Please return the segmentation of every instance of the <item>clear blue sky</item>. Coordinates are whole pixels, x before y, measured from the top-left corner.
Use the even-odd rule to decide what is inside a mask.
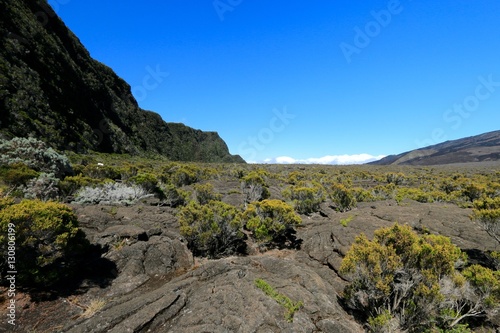
[[[363,154],[375,156],[399,153],[432,144],[500,129],[500,4],[499,0],[387,1],[336,0],[332,1],[193,0],[111,1],[107,0],[50,0],[53,7],[96,59],[106,64],[131,85],[141,107],[159,113],[167,122],[181,122],[198,129],[218,132],[228,145],[231,153],[240,154],[248,161],[305,161],[346,163],[365,160],[367,156],[349,156]]]

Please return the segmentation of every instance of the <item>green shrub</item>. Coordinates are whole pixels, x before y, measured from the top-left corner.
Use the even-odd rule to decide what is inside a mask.
[[[211,201],[220,201],[222,197],[220,194],[215,192],[214,187],[211,183],[207,183],[203,184],[195,184],[194,187],[194,195],[197,202],[202,205],[207,204]]]
[[[172,184],[161,184],[159,187],[160,196],[162,204],[173,207],[176,207],[184,205],[189,201],[190,193],[182,190],[178,188]]]
[[[212,201],[205,205],[201,205],[193,201],[186,206],[181,208],[178,214],[181,235],[186,238],[189,247],[195,255],[206,256],[214,258],[243,252],[244,247],[244,241],[245,236],[242,230],[240,214],[236,208],[228,204],[218,201]]]
[[[354,196],[355,201],[358,202],[368,202],[375,201],[376,198],[375,197],[372,193],[372,192],[363,188],[357,187],[356,187],[351,190]]]
[[[368,318],[368,325],[371,332],[375,333],[379,333],[396,332],[397,327],[397,323],[395,323],[395,319],[389,310],[384,310],[379,314]]]
[[[345,185],[339,183],[333,184],[330,188],[330,196],[332,201],[335,205],[338,211],[343,212],[350,210],[356,206],[357,202],[354,194],[352,190],[348,189]]]
[[[470,183],[472,184],[467,184],[462,190],[462,194],[471,202],[472,202],[480,198],[482,198],[481,197],[485,190],[484,186],[478,184]]]
[[[279,304],[281,305],[287,310],[285,314],[285,319],[289,322],[293,322],[293,317],[295,312],[299,310],[304,305],[302,301],[294,302],[288,297],[278,292],[270,285],[262,279],[256,279],[254,282],[257,288],[261,290],[267,295],[273,299]]]
[[[179,187],[186,185],[190,185],[198,181],[199,181],[199,176],[200,170],[197,166],[188,164],[174,164],[174,165],[167,167],[162,177],[162,181],[166,183],[170,182],[176,186]]]
[[[283,193],[284,196],[289,199],[293,201],[294,208],[298,213],[303,214],[308,214],[320,211],[320,204],[325,201],[325,192],[321,184],[317,184],[309,185],[303,184],[303,186],[299,185],[289,186]]]
[[[156,192],[158,189],[158,179],[153,174],[147,173],[140,173],[135,176],[129,178],[128,183],[134,184],[143,188],[146,192],[151,193]]]
[[[280,200],[271,199],[267,199],[260,202],[256,202],[249,204],[243,215],[243,219],[246,229],[250,230],[256,240],[262,243],[275,243],[279,245],[283,245],[289,240],[290,234],[294,232],[294,227],[302,223],[302,219],[294,211],[293,207],[286,203]]]
[[[478,221],[481,227],[493,238],[500,244],[500,197],[491,198],[487,197],[482,197],[482,198],[473,202],[473,212],[471,218],[476,221]]]
[[[270,193],[265,178],[267,177],[267,173],[262,170],[258,170],[256,171],[252,171],[248,174],[242,178],[241,184],[241,188],[243,192],[246,196],[245,203],[248,203],[256,201],[259,201],[270,198]]]
[[[40,174],[23,163],[16,163],[8,165],[0,165],[0,179],[7,185],[16,188],[20,186],[25,186],[29,180],[37,177]]]
[[[447,197],[445,193],[437,190],[431,191],[425,191],[419,188],[397,188],[396,193],[395,200],[399,203],[406,198],[417,201],[423,203],[431,203],[437,201],[439,202],[446,201]]]
[[[17,271],[17,282],[19,286],[28,287],[34,286],[48,287],[58,284],[73,273],[76,263],[72,261],[72,258],[82,252],[88,244],[82,231],[78,228],[77,217],[68,206],[53,202],[44,202],[36,200],[25,200],[17,204],[7,203],[0,212],[0,253],[7,253],[9,249],[9,234],[15,234],[15,267]],[[0,270],[3,274],[9,270],[7,256],[3,256],[0,262]]]
[[[14,200],[11,198],[5,195],[4,192],[0,191],[0,210],[4,209],[4,208],[14,204]]]
[[[455,270],[466,263],[466,256],[447,237],[435,235],[418,235],[408,226],[395,225],[390,228],[383,228],[376,231],[373,240],[369,240],[363,235],[358,236],[343,260],[339,272],[348,275],[352,282],[345,288],[343,297],[348,307],[361,311],[374,320],[386,310],[399,320],[400,329],[420,332],[438,325],[439,328],[452,328],[468,318],[479,317],[488,311],[499,307],[500,273],[474,264],[460,272]]]
[[[287,182],[288,183],[294,185],[296,185],[305,180],[306,179],[306,175],[303,172],[299,171],[293,171],[288,175]]]
[[[63,197],[73,196],[79,189],[84,187],[93,185],[102,184],[104,180],[96,179],[86,176],[81,175],[83,174],[79,174],[75,176],[66,176],[63,180],[59,182],[59,188]]]
[[[61,178],[65,176],[73,173],[69,160],[66,156],[58,153],[43,142],[33,138],[14,138],[10,140],[6,140],[0,139],[0,165],[23,164],[36,171],[48,173],[53,173],[57,178]]]
[[[399,172],[399,173],[390,172],[385,175],[387,183],[389,184],[400,185],[404,184],[406,181],[406,177],[403,173]]]
[[[354,219],[354,216],[353,215],[349,215],[348,217],[340,219],[340,223],[343,227],[347,227],[350,222]]]
[[[83,168],[82,175],[91,178],[98,180],[102,180],[106,179],[113,180],[121,179],[121,173],[119,169],[112,166],[95,164],[89,164]]]

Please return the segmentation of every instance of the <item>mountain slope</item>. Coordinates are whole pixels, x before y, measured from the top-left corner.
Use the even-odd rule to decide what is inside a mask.
[[[0,137],[9,138],[15,136],[33,136],[48,142],[57,149],[81,152],[89,150],[111,153],[160,154],[174,160],[217,162],[244,162],[240,156],[230,155],[226,143],[214,132],[204,132],[179,124],[167,123],[156,113],[140,109],[131,92],[131,87],[108,67],[93,59],[78,39],[65,25],[45,1],[0,0]]]
[[[494,131],[479,135],[445,142],[415,150],[410,151],[397,155],[390,155],[382,159],[368,164],[383,165],[431,165],[490,161],[500,161],[500,131]]]

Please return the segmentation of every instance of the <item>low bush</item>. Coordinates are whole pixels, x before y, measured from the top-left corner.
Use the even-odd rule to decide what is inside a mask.
[[[397,324],[397,329],[413,332],[421,332],[432,328],[452,329],[470,318],[481,317],[488,311],[493,311],[499,307],[500,295],[500,273],[477,265],[470,266],[460,271],[456,269],[466,264],[466,256],[459,248],[452,244],[449,238],[430,234],[419,236],[408,226],[401,226],[396,223],[393,227],[377,230],[373,240],[369,240],[363,235],[358,236],[343,260],[339,271],[351,278],[351,284],[345,288],[343,298],[347,306],[367,316],[367,321],[376,327]]]
[[[288,199],[292,200],[294,208],[298,213],[303,214],[310,214],[314,212],[318,212],[320,209],[320,204],[325,201],[325,190],[321,184],[314,184],[310,185],[306,184],[300,184],[298,185],[289,186],[289,187],[283,191],[283,195]]]
[[[59,182],[59,187],[62,196],[66,198],[72,196],[80,189],[84,187],[93,185],[104,184],[104,180],[96,179],[86,176],[81,175],[83,174],[79,174],[75,176],[66,176],[63,180]]]
[[[0,252],[8,255],[3,256],[0,262],[0,270],[3,276],[11,268],[8,261],[11,251],[15,251],[15,261],[14,266],[18,273],[16,282],[23,287],[38,287],[47,288],[59,284],[75,272],[76,261],[72,259],[84,252],[88,244],[82,231],[78,228],[77,217],[68,206],[59,203],[34,200],[25,200],[17,204],[4,200],[0,214]],[[15,246],[11,244],[15,238]]]
[[[295,227],[301,224],[302,220],[294,211],[293,207],[283,201],[274,199],[267,199],[260,202],[256,202],[249,204],[243,215],[243,219],[246,229],[252,232],[253,236],[258,242],[271,245],[273,243],[279,246],[288,246],[288,242],[292,240],[291,237],[295,231]]]
[[[350,189],[349,189],[344,185],[340,183],[336,183],[331,186],[329,190],[330,197],[335,206],[338,211],[343,212],[353,209],[357,204],[354,192]]]
[[[407,198],[413,200],[423,203],[441,202],[448,201],[448,197],[445,192],[442,192],[438,190],[428,191],[418,188],[397,188],[395,199],[398,203],[402,201]]]
[[[50,200],[54,200],[58,198],[60,193],[58,186],[60,180],[52,174],[41,173],[36,179],[32,179],[28,181],[25,187],[23,187],[24,197],[30,199],[38,199],[44,201]]]
[[[473,212],[471,218],[479,223],[482,228],[494,239],[500,244],[500,197],[491,198],[487,197],[482,197],[482,198],[473,202]]]
[[[287,178],[287,183],[294,185],[297,185],[302,182],[306,179],[306,174],[305,176],[304,172],[298,171],[294,171],[290,172]]]
[[[351,190],[354,196],[355,201],[358,202],[368,202],[375,201],[375,197],[372,193],[372,192],[366,189],[360,187],[356,187]]]
[[[467,198],[470,202],[472,202],[478,199],[482,196],[485,191],[485,187],[480,184],[470,183],[466,185],[465,185],[462,191],[463,196]]]
[[[82,175],[93,179],[98,179],[102,180],[106,179],[113,180],[121,179],[121,172],[119,169],[112,166],[96,164],[90,164],[85,166],[82,171]]]
[[[253,171],[248,174],[242,178],[241,184],[241,188],[243,192],[246,196],[245,203],[247,203],[264,200],[270,198],[270,193],[265,178],[268,173],[261,171],[257,171]]]
[[[23,163],[15,163],[9,165],[5,164],[0,166],[0,179],[7,185],[13,188],[15,188],[26,185],[28,181],[36,177],[40,174]]]
[[[406,176],[402,173],[400,172],[396,173],[394,172],[390,172],[385,175],[386,179],[386,182],[389,184],[400,185],[404,184],[407,180]]]
[[[136,185],[129,185],[121,183],[110,182],[101,185],[93,186],[87,186],[82,188],[76,192],[74,200],[75,203],[84,204],[122,204],[127,205],[132,204],[142,199],[153,196],[141,187]]]
[[[194,195],[195,199],[198,203],[203,205],[207,204],[211,201],[220,201],[222,197],[221,194],[215,192],[214,187],[211,183],[206,183],[204,184],[195,184],[194,187]]]
[[[184,205],[189,202],[190,192],[179,189],[175,185],[171,184],[160,184],[159,189],[159,194],[162,204],[167,206],[176,207]]]
[[[245,247],[244,239],[245,235],[242,231],[242,226],[240,214],[236,208],[228,204],[218,201],[211,201],[205,205],[201,205],[191,200],[189,204],[181,208],[178,214],[181,235],[186,238],[189,247],[195,255],[205,256],[216,258],[243,252]]]
[[[54,174],[57,178],[61,178],[65,176],[73,173],[69,160],[66,156],[58,153],[53,149],[49,147],[43,142],[34,138],[14,138],[9,140],[0,139],[0,165],[23,164],[36,171]]]
[[[162,176],[162,181],[165,183],[171,183],[178,187],[186,185],[190,185],[195,183],[199,180],[199,176],[200,170],[197,166],[189,164],[174,164],[167,167]]]
[[[129,178],[127,182],[131,184],[134,184],[143,188],[146,192],[151,193],[156,192],[158,189],[158,179],[153,174],[147,173],[140,173],[135,176]]]

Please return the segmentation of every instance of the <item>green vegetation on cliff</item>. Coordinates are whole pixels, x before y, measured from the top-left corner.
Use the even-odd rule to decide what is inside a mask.
[[[131,92],[131,87],[108,67],[92,58],[80,41],[65,25],[45,1],[13,1],[0,1],[0,137],[8,138],[32,136],[51,144],[53,148],[78,152],[96,151],[110,153],[127,153],[137,155],[163,155],[171,160],[217,162],[245,162],[238,156],[231,155],[224,141],[214,132],[202,132],[178,123],[167,123],[156,113],[140,109]]]

